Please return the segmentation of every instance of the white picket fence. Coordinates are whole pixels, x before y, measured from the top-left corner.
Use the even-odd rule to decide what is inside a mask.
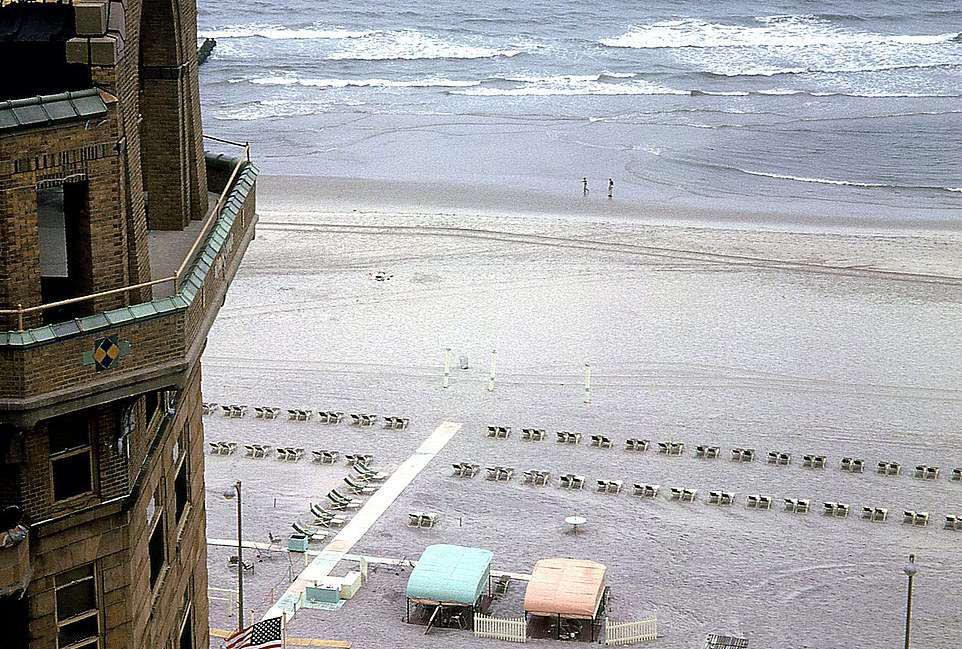
[[[524,617],[514,618],[498,618],[476,613],[474,617],[474,636],[481,638],[491,638],[514,642],[526,643],[526,621]]]
[[[613,623],[606,618],[605,629],[605,645],[625,645],[643,641],[653,640],[657,639],[656,616],[633,622]]]

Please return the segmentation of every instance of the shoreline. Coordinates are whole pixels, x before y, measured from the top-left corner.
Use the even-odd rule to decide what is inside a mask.
[[[614,198],[610,199],[600,190],[599,196],[582,197],[575,184],[570,196],[540,191],[520,191],[489,186],[446,183],[428,183],[328,176],[293,175],[262,175],[257,179],[260,211],[283,212],[369,212],[399,215],[424,214],[450,216],[488,216],[558,218],[591,222],[624,222],[642,226],[672,226],[711,229],[839,234],[880,233],[905,236],[915,234],[958,234],[960,224],[949,219],[920,216],[908,219],[888,215],[872,216],[854,214],[847,217],[829,213],[818,214],[788,209],[781,211],[744,209],[736,212],[729,209],[667,204],[663,201],[648,203],[617,198],[617,184]]]

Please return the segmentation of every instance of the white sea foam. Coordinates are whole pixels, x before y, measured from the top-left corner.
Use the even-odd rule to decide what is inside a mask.
[[[568,96],[591,95],[688,95],[689,91],[670,88],[642,80],[635,80],[618,83],[605,82],[600,80],[601,75],[558,75],[545,77],[529,76],[503,77],[503,80],[524,84],[513,88],[491,87],[479,87],[450,91],[450,94],[487,97],[509,96]]]
[[[895,35],[867,32],[860,32],[836,26],[827,21],[810,16],[779,16],[756,19],[759,25],[747,26],[707,22],[699,19],[688,19],[661,21],[646,25],[634,26],[622,35],[601,39],[601,44],[609,47],[638,49],[785,46],[801,47],[810,46],[831,46],[880,43],[904,45],[928,45],[952,42],[958,35],[956,32],[930,35]]]
[[[879,189],[883,188],[894,189],[924,190],[957,192],[962,191],[962,188],[958,188],[934,186],[911,186],[864,182],[813,177],[798,176],[786,174],[777,174],[721,165],[723,167],[749,175],[797,182],[839,186],[846,186],[873,189]]]
[[[335,104],[329,101],[292,100],[261,100],[244,105],[236,106],[231,106],[219,111],[214,111],[213,115],[215,119],[223,121],[251,121],[265,119],[314,115],[329,112]]]
[[[454,80],[439,78],[428,78],[405,80],[392,80],[375,78],[367,79],[302,78],[286,76],[272,76],[249,79],[252,84],[261,85],[294,86],[325,88],[369,87],[380,88],[406,88],[437,87],[452,88],[478,86],[481,81],[463,80]]]
[[[199,31],[197,35],[201,38],[227,39],[254,38],[262,38],[274,40],[330,40],[362,38],[374,34],[374,31],[360,31],[340,29],[305,28],[293,28],[277,25],[247,25],[245,26],[231,26],[218,29]]]
[[[412,30],[385,32],[375,32],[363,38],[343,42],[341,48],[325,57],[329,60],[409,60],[432,59],[473,59],[513,57],[536,48],[536,44],[519,44],[507,47],[495,47],[474,43],[454,42],[431,36]]]

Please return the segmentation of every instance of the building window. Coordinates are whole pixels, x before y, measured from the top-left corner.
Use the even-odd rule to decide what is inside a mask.
[[[88,294],[93,291],[93,276],[89,208],[89,193],[87,181],[79,182],[60,182],[52,186],[39,186],[37,192],[37,237],[39,253],[41,284],[41,298],[44,303],[56,302]],[[51,309],[44,313],[46,322],[56,322],[89,314],[91,304],[81,302]]]
[[[180,523],[182,515],[186,508],[189,502],[188,463],[185,457],[181,462],[174,481],[175,501],[175,520]]]
[[[99,646],[99,612],[97,606],[95,574],[93,563],[56,575],[55,584],[58,649],[91,649]]]
[[[48,426],[49,438],[49,448],[54,501],[61,501],[92,491],[92,458],[88,418],[82,415],[72,414],[51,419]]]
[[[181,612],[181,624],[177,649],[194,649],[191,619],[192,618],[191,603],[191,586],[189,582],[184,594]]]
[[[150,588],[154,588],[161,573],[166,563],[166,554],[164,526],[164,515],[161,514],[154,529],[150,535],[148,547],[150,563]]]
[[[38,227],[40,271],[41,277],[62,278],[68,278],[67,237],[63,185],[51,187],[37,190],[37,219]]]
[[[149,426],[159,409],[160,403],[160,393],[157,391],[147,392],[145,396],[146,408],[146,420]]]

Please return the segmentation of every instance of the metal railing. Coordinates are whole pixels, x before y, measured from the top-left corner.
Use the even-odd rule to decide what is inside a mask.
[[[238,173],[243,165],[250,162],[250,144],[237,142],[212,136],[204,135],[204,139],[244,148],[244,157],[238,160],[233,169],[213,208],[203,224],[187,254],[173,275],[159,279],[128,286],[25,308],[19,302],[16,309],[0,309],[0,316],[18,315],[18,331],[24,331],[24,316],[52,309],[85,302],[118,294],[128,295],[129,292],[152,286],[173,282],[175,295],[179,291],[181,278],[193,259],[209,232],[213,223],[219,218]],[[129,298],[124,301],[130,306]]]

